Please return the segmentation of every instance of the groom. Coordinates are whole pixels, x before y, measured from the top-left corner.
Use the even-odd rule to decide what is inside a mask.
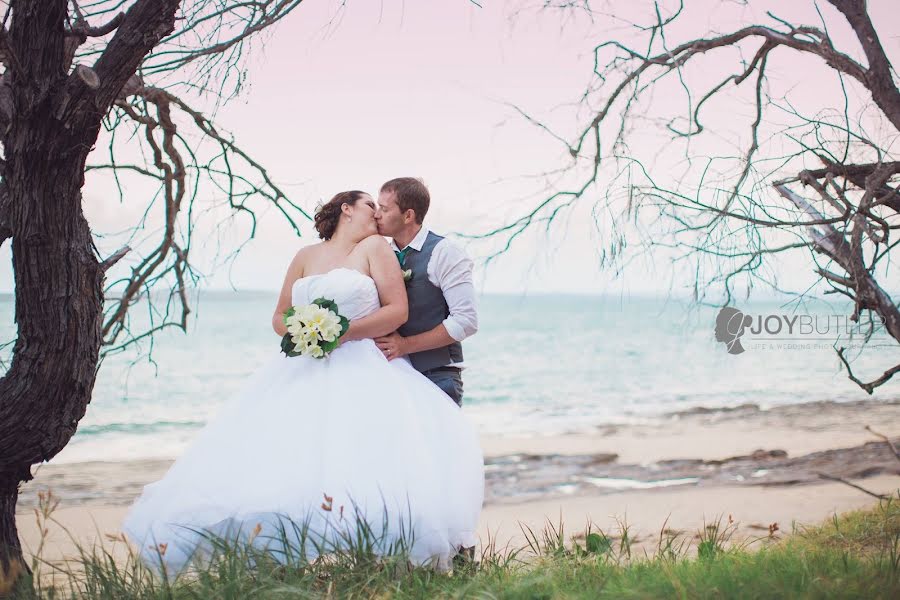
[[[472,273],[473,263],[462,249],[452,241],[430,231],[423,224],[430,202],[429,190],[420,179],[405,177],[389,180],[381,187],[375,216],[379,234],[393,238],[391,244],[404,271],[412,271],[406,282],[409,304],[409,319],[397,332],[375,339],[377,345],[389,360],[406,356],[413,366],[450,396],[458,405],[462,405],[463,389],[461,370],[464,366],[461,341],[477,331],[477,317]]]

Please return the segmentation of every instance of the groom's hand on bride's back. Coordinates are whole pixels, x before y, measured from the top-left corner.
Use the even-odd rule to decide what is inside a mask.
[[[408,353],[405,347],[405,338],[396,332],[387,335],[374,338],[376,344],[388,360],[392,360],[404,356]]]

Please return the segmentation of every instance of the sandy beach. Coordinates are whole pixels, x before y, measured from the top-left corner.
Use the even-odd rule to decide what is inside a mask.
[[[529,438],[485,437],[486,499],[479,530],[483,543],[495,538],[498,546],[523,544],[520,523],[535,528],[562,520],[568,533],[579,533],[589,521],[615,535],[620,522],[628,522],[639,549],[652,552],[662,528],[684,532],[688,538],[706,523],[731,516],[737,525],[736,537],[746,540],[768,535],[770,525],[777,523],[779,536],[797,526],[819,522],[833,514],[872,505],[875,499],[844,484],[825,480],[819,474],[843,478],[885,495],[900,489],[900,465],[886,444],[864,429],[866,424],[896,440],[900,435],[900,401],[843,403],[823,402],[762,410],[754,405],[725,410],[698,409],[669,415],[639,425],[598,427],[595,431]],[[41,536],[33,515],[38,493],[49,489],[61,500],[45,540],[44,558],[55,561],[73,553],[75,541],[87,546],[115,535],[128,506],[143,486],[163,475],[171,461],[77,463],[41,466],[34,480],[23,487],[18,508],[20,536],[30,552],[36,548]]]

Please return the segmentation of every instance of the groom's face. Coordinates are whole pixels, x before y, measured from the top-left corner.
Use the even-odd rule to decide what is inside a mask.
[[[380,193],[378,199],[378,206],[375,215],[379,235],[393,237],[396,233],[403,229],[409,220],[409,214],[413,211],[407,211],[407,215],[403,214],[396,199],[396,193],[392,191]]]

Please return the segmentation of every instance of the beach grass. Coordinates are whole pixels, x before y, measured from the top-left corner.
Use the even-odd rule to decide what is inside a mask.
[[[574,536],[565,531],[562,523],[548,522],[539,532],[523,526],[524,545],[514,548],[499,545],[496,539],[486,539],[474,561],[459,561],[450,572],[411,566],[402,551],[377,557],[372,543],[363,536],[348,548],[302,561],[300,551],[287,565],[252,545],[219,539],[209,561],[179,577],[159,577],[132,554],[124,559],[101,547],[80,549],[80,556],[65,565],[45,563],[38,556],[32,564],[35,575],[20,588],[19,598],[149,599],[426,598],[493,598],[516,599],[567,598],[900,598],[900,498],[895,496],[864,510],[836,516],[820,525],[783,533],[774,524],[756,539],[735,539],[736,525],[726,515],[706,525],[698,532],[678,532],[662,527],[655,548],[636,547],[631,527],[622,520],[615,531],[601,531],[590,524]]]

